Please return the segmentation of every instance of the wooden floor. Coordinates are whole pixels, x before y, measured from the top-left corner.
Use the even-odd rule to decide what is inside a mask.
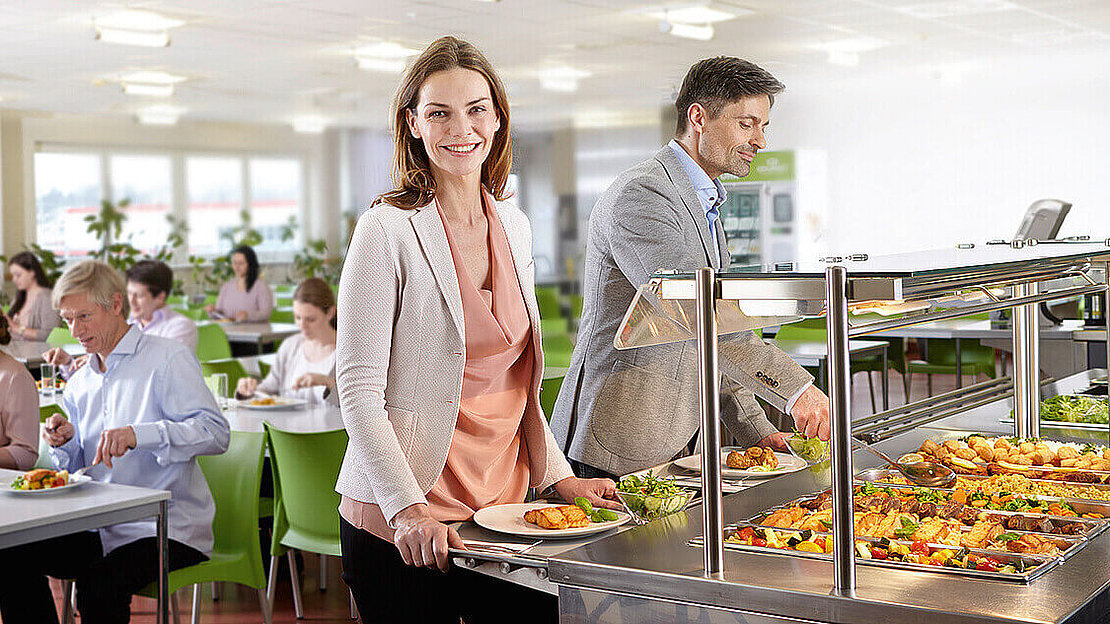
[[[304,600],[305,620],[295,619],[288,573],[281,574],[276,594],[273,623],[278,624],[291,624],[298,622],[350,624],[348,594],[340,577],[341,559],[332,557],[327,559],[328,589],[321,593],[317,585],[319,565],[317,556],[306,554],[302,595]],[[220,624],[262,622],[255,589],[228,584],[221,584],[221,600],[213,602],[208,586],[204,587],[201,597],[201,622],[208,624]],[[865,374],[859,373],[853,378],[852,393],[852,410],[855,415],[871,413],[871,406]],[[155,600],[137,597],[132,602],[132,622],[136,624],[152,624],[154,619]],[[889,372],[890,403],[892,407],[906,403],[902,377],[895,372]],[[182,590],[176,594],[180,608],[180,623],[189,622],[192,594],[191,590]],[[955,376],[933,375],[933,394],[955,389]],[[918,400],[926,396],[926,380],[924,375],[916,375],[911,390],[912,399]],[[880,381],[875,373],[875,400],[881,410]],[[60,584],[52,583],[60,614],[61,597]],[[971,376],[965,376],[964,386],[974,383]]]

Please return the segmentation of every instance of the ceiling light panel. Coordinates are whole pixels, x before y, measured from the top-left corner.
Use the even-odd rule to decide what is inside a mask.
[[[919,3],[894,8],[894,10],[907,15],[921,19],[934,19],[993,12],[1014,10],[1018,8],[1014,3],[1007,0],[941,0],[943,1]]]
[[[141,70],[126,73],[120,76],[121,82],[130,83],[156,84],[161,85],[167,84],[172,85],[185,81],[186,77],[158,70]]]
[[[131,10],[129,11],[122,11],[95,18],[94,22],[97,26],[136,31],[148,31],[146,32],[165,30],[181,26],[186,23],[182,20],[169,18],[153,12],[145,11]]]
[[[179,120],[185,109],[174,106],[154,106],[141,109],[136,113],[136,118],[139,123],[145,125],[160,125],[164,126],[175,125]]]

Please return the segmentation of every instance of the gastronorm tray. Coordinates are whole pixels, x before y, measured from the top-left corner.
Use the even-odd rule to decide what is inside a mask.
[[[1041,420],[1040,427],[1050,428],[1086,430],[1093,431],[1110,431],[1110,427],[1106,424],[1098,423],[1070,422],[1047,420]],[[1014,424],[1013,418],[1004,417],[999,419],[999,422],[1005,424]],[[1103,397],[1091,397],[1094,398],[1105,398]]]
[[[1067,534],[1028,530],[1007,529],[1006,531],[1021,534],[1030,533],[1068,538],[1070,540],[1088,540],[1105,530],[1110,524],[1107,520],[1045,514],[1041,514],[1025,511],[1010,511],[986,509],[980,511],[996,516],[1011,517],[1032,517],[1045,518],[1057,525],[1061,523],[1078,524],[1085,527],[1081,533]],[[804,504],[811,501],[818,495],[810,494],[773,507],[744,520],[752,523],[759,524],[772,513],[778,510],[796,505],[807,506]],[[906,486],[890,484],[891,488],[908,489],[935,489],[942,492],[949,491],[937,488],[922,488],[918,486]],[[1102,513],[1100,510],[1092,513]]]
[[[1035,494],[1031,496],[1047,501],[1060,501],[1073,505],[1078,513],[1098,513],[1110,518],[1110,499],[1105,500]],[[883,468],[871,468],[858,472],[854,477],[856,481],[878,483],[885,479],[901,475],[897,470]],[[1088,486],[1110,493],[1110,484],[1091,484],[1083,483],[1078,485]],[[1029,479],[1033,482],[1057,485],[1072,483],[1055,480]],[[971,480],[984,480],[990,477],[975,475],[959,475],[959,477]],[[918,486],[890,483],[883,483],[895,487],[918,487]]]
[[[1049,557],[1008,553],[975,549],[968,549],[973,554],[990,557],[1011,565],[1019,560],[1026,566],[1036,566],[1019,573],[1004,573],[982,570],[973,570],[896,561],[891,561],[856,557],[856,563],[860,565],[927,572],[1022,583],[1027,583],[1042,575],[1061,562],[1063,557]],[[820,560],[832,561],[832,555],[828,553],[817,553],[731,543],[724,541],[724,548],[730,550],[745,551],[789,557],[797,557]],[[742,528],[747,527],[756,529],[764,528],[744,521],[724,528],[724,536],[726,540]],[[689,546],[701,547],[704,541],[701,535],[688,541]],[[927,544],[931,552],[941,549],[952,549],[953,547],[941,544]],[[857,536],[856,540],[879,544],[879,539]],[[903,540],[889,540],[893,543],[904,544],[908,546],[910,542]]]

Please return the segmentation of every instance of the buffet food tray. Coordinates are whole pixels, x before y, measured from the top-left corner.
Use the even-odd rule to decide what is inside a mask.
[[[1055,527],[1064,524],[1076,524],[1084,526],[1084,531],[1077,533],[1062,533],[1032,530],[1007,529],[1007,531],[1020,535],[1028,533],[1039,535],[1050,535],[1054,538],[1063,538],[1068,544],[1066,548],[1061,548],[1065,557],[1070,556],[1071,542],[1088,540],[1098,535],[1110,525],[1108,520],[1046,514],[1027,511],[1011,511],[981,508],[980,512],[996,516],[1011,518],[1039,517],[1049,520]],[[794,506],[806,507],[806,503],[813,501],[819,494],[809,494],[767,509],[745,520],[747,522],[759,525],[769,516],[776,511]],[[1064,502],[1076,507],[1077,513],[1095,513],[1110,515],[1110,505],[1091,505],[1089,501],[1080,501],[1073,502],[1057,498],[1056,502]],[[894,489],[917,490],[932,490],[948,493],[953,491],[940,488],[931,488],[883,483],[884,487],[888,486]],[[1088,510],[1079,510],[1081,506]],[[1044,500],[1048,497],[1037,497]]]
[[[1110,499],[1105,500],[1037,494],[1027,495],[1048,502],[1061,502],[1066,503],[1074,507],[1077,513],[1082,514],[1094,513],[1110,518]],[[854,477],[856,481],[863,482],[880,483],[885,486],[905,488],[915,488],[920,487],[910,484],[888,482],[885,480],[902,477],[898,471],[886,468],[872,468],[858,472]],[[1028,479],[1034,482],[1057,486],[1078,485],[1094,488],[1101,491],[1106,491],[1110,496],[1110,485],[1104,484],[1075,483],[1056,480],[1036,479]],[[958,478],[973,480],[987,480],[990,476],[972,475],[962,475]],[[954,488],[948,488],[949,492]]]
[[[1055,429],[1072,429],[1092,431],[1110,431],[1110,425],[1099,423],[1071,422],[1047,420],[1041,420],[1040,427]],[[999,418],[1000,423],[1013,425],[1014,421],[1013,418],[1007,417]]]
[[[971,554],[995,559],[1010,565],[1020,563],[1027,568],[1023,572],[1006,573],[984,570],[967,569],[923,564],[856,557],[857,564],[877,567],[998,580],[1021,583],[1028,583],[1047,572],[1062,561],[1064,557],[1049,557],[1008,553],[978,549],[967,549]],[[724,528],[724,548],[728,550],[744,551],[770,555],[832,561],[832,553],[818,553],[733,543],[727,540],[742,529],[748,527],[755,529],[768,528],[747,522],[739,522]],[[926,544],[930,553],[941,550],[953,550],[952,546],[941,544]],[[883,539],[857,536],[855,541],[879,545]],[[698,535],[689,541],[688,545],[701,548],[704,539]],[[909,545],[909,540],[887,540],[891,543]],[[774,529],[778,531],[797,532],[784,529]]]

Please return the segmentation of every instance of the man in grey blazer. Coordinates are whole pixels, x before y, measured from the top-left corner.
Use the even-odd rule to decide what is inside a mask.
[[[589,219],[583,286],[584,302],[577,343],[551,419],[551,429],[580,477],[616,476],[666,462],[687,449],[698,430],[696,344],[692,341],[619,351],[614,348],[615,333],[637,290],[657,270],[728,267],[729,255],[718,211],[726,192],[717,178],[724,173],[745,177],[756,152],[766,146],[764,132],[773,98],[784,86],[766,71],[744,60],[721,56],[695,63],[685,78],[676,103],[678,118],[675,138],[650,159],[620,174],[598,200]],[[742,444],[783,447],[784,438],[770,423],[754,394],[793,417],[799,430],[828,439],[828,398],[812,384],[812,377],[778,349],[766,344],[749,330],[720,341],[721,371],[721,419]]]

